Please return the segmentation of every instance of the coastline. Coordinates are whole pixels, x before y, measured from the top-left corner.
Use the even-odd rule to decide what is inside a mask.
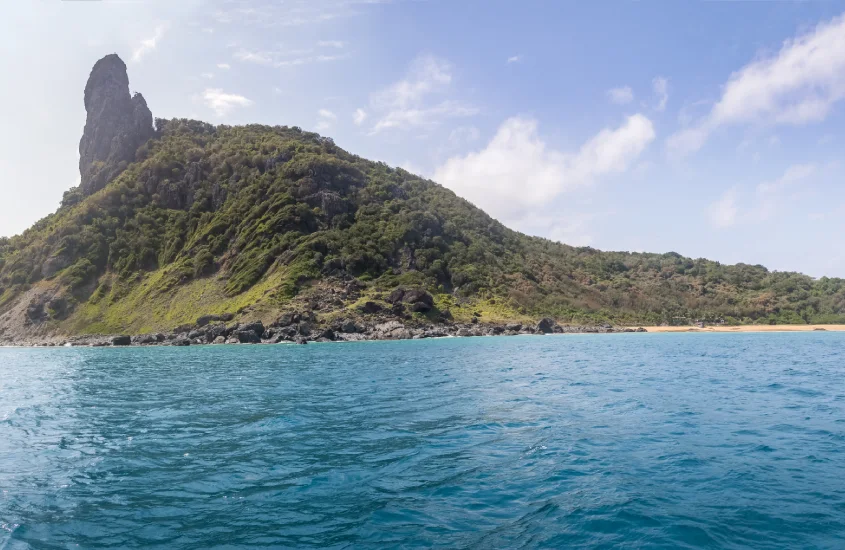
[[[730,326],[707,326],[703,327],[683,326],[645,326],[644,328],[651,333],[687,333],[691,332],[710,333],[742,333],[773,332],[804,332],[823,331],[838,332],[845,331],[845,325],[839,324],[834,325],[752,325]]]

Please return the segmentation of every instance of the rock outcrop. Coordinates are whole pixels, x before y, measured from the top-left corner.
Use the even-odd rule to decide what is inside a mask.
[[[81,191],[87,196],[101,189],[124,169],[127,164],[135,160],[138,148],[155,135],[152,114],[141,94],[130,95],[128,76],[125,63],[115,54],[110,54],[98,61],[92,70],[84,92],[84,101],[87,117],[83,135],[79,145],[80,157]]]

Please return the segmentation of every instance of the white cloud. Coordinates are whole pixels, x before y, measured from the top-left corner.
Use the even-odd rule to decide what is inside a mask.
[[[664,77],[658,76],[652,80],[652,88],[658,99],[658,103],[655,108],[658,111],[664,111],[666,107],[669,98],[668,89],[668,79]]]
[[[133,62],[139,62],[145,56],[156,49],[159,42],[164,35],[169,26],[169,23],[161,23],[154,30],[153,36],[142,40],[138,46],[133,50],[132,59]]]
[[[361,108],[357,108],[353,115],[353,120],[355,124],[359,126],[364,123],[368,116],[367,112]]]
[[[431,56],[421,56],[413,62],[405,78],[383,90],[374,94],[371,98],[372,109],[382,114],[370,133],[376,133],[389,129],[400,129],[421,126],[435,125],[446,118],[471,116],[478,113],[478,108],[453,100],[444,100],[431,105],[427,100],[431,95],[442,94],[448,90],[453,79],[452,68],[448,62]]]
[[[318,112],[318,118],[316,128],[319,131],[325,131],[330,129],[337,120],[337,116],[331,111],[327,109],[319,109]]]
[[[306,65],[306,64],[330,62],[345,59],[350,57],[350,53],[334,54],[336,55],[315,54],[312,49],[299,49],[279,51],[268,51],[256,50],[256,51],[241,49],[234,54],[234,58],[243,62],[279,68]]]
[[[510,56],[507,60],[507,64],[518,63],[522,61],[522,55],[512,55],[514,56]]]
[[[771,219],[789,201],[794,199],[793,194],[789,192],[790,188],[805,182],[816,175],[820,171],[815,164],[799,164],[791,166],[778,178],[758,184],[753,192],[745,202],[746,206],[740,206],[737,187],[732,188],[724,193],[721,198],[708,207],[708,215],[712,225],[718,228],[725,228],[740,223],[758,223]]]
[[[724,228],[732,226],[736,221],[738,210],[737,204],[736,189],[732,188],[725,192],[719,200],[712,204],[708,209],[708,216],[712,225],[718,228]]]
[[[628,86],[609,89],[606,93],[611,102],[618,104],[625,104],[629,103],[633,100],[634,96],[632,88]]]
[[[232,67],[229,64],[225,63],[220,63],[216,65],[218,66],[217,67],[222,70],[228,70]]]
[[[251,106],[253,101],[241,95],[226,93],[221,89],[213,89],[209,88],[203,92],[201,98],[203,102],[208,108],[212,109],[217,116],[225,116],[235,108]]]
[[[724,86],[721,97],[708,114],[701,118],[693,128],[684,130],[670,137],[666,145],[672,151],[683,154],[695,151],[702,147],[711,133],[720,127],[741,124],[773,124],[796,125],[812,123],[825,119],[835,103],[845,99],[845,14],[818,25],[812,31],[785,42],[776,55],[758,59],[732,74]]]
[[[462,126],[451,131],[447,142],[450,147],[454,149],[476,141],[480,138],[480,131],[475,126]]]
[[[412,174],[419,176],[424,177],[424,171],[422,167],[410,161],[406,161],[398,166],[403,169]]]
[[[333,40],[327,41],[320,41],[316,44],[321,47],[341,49],[345,47],[345,42],[341,41]]]
[[[656,136],[650,120],[640,113],[627,118],[624,124],[617,128],[603,130],[589,140],[576,152],[562,152],[550,149],[538,134],[536,121],[518,117],[509,119],[502,124],[493,138],[484,149],[464,156],[453,157],[436,170],[434,179],[506,223],[520,222],[529,215],[533,217],[563,192],[582,186],[590,185],[603,176],[627,170]]]
[[[389,112],[378,121],[372,130],[373,134],[390,129],[404,129],[437,124],[441,119],[472,116],[478,113],[478,108],[453,101],[445,101],[430,107],[397,109]]]
[[[201,76],[206,79],[210,79],[214,78],[214,74],[210,72],[205,72],[207,73],[202,73]]]

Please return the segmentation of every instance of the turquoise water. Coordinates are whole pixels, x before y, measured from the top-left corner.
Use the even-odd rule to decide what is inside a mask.
[[[103,349],[0,349],[0,548],[419,547],[486,548],[845,548],[845,333],[796,334],[638,334],[517,337],[281,346]]]

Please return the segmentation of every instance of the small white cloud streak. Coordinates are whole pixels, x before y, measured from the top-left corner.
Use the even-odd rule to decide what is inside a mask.
[[[622,105],[630,103],[634,98],[632,87],[625,86],[611,89],[606,92],[607,96],[612,103]]]
[[[333,125],[336,121],[337,117],[332,111],[323,108],[318,110],[318,120],[316,125],[317,131],[325,131],[331,129]]]
[[[156,49],[160,40],[162,39],[169,26],[168,22],[157,25],[152,36],[141,41],[139,45],[133,50],[132,59],[133,62],[139,62],[148,54]]]
[[[221,63],[217,64],[217,67],[222,70],[228,70],[231,68],[230,64],[226,63]]]
[[[215,88],[215,89],[210,88],[203,91],[201,96],[202,102],[218,116],[225,116],[236,108],[248,107],[255,102],[241,95],[224,92],[222,89]]]
[[[805,182],[818,173],[818,166],[814,164],[797,164],[789,167],[780,178],[758,184],[745,207],[740,206],[738,196],[738,189],[734,187],[728,190],[716,201],[709,206],[707,210],[708,218],[714,227],[722,229],[742,223],[759,223],[771,219],[784,205],[790,196],[787,192],[791,187]]]
[[[736,221],[738,211],[737,202],[737,193],[735,187],[727,191],[715,202],[708,207],[708,217],[712,225],[717,228],[724,228],[732,226]]]
[[[405,78],[372,95],[371,100],[371,108],[381,114],[370,133],[374,134],[391,129],[405,129],[422,126],[432,126],[447,118],[472,116],[478,113],[478,108],[455,100],[445,100],[431,105],[427,100],[431,95],[446,93],[453,81],[452,66],[444,60],[427,55],[418,57],[411,65]]]
[[[669,79],[659,76],[652,80],[652,88],[658,99],[658,102],[654,109],[660,112],[664,111],[668,102],[669,96],[668,89]]]
[[[522,55],[512,55],[514,56],[510,56],[507,60],[507,64],[509,64],[518,63],[522,61]]]
[[[362,108],[358,108],[353,114],[353,120],[356,125],[360,126],[365,122],[368,117],[368,113]]]

